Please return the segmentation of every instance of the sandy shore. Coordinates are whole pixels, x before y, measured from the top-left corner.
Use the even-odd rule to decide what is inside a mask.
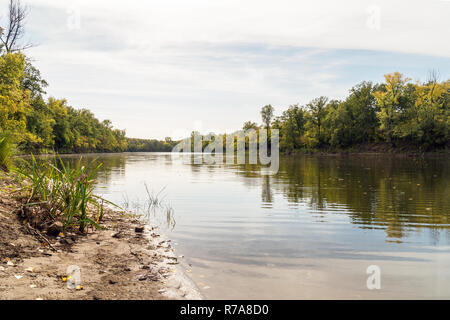
[[[184,272],[179,263],[182,258],[175,256],[170,240],[158,234],[156,227],[149,227],[135,217],[116,211],[108,209],[103,225],[105,230],[91,231],[86,235],[66,234],[62,237],[53,238],[47,237],[49,244],[29,230],[26,225],[20,222],[14,210],[20,205],[13,197],[13,187],[2,182],[0,196],[0,299],[23,299],[30,300],[41,299],[45,300],[50,299],[64,300],[68,299],[87,300],[97,299],[116,300],[141,299],[149,300],[162,299],[202,299],[201,295],[194,284]],[[81,273],[81,290],[67,289],[67,283],[63,281],[69,266],[78,266]]]

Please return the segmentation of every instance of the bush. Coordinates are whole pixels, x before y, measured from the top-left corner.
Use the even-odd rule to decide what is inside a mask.
[[[96,173],[101,166],[101,164],[95,167],[87,167],[79,165],[73,168],[63,162],[60,157],[54,157],[53,163],[47,162],[37,162],[33,155],[32,160],[28,169],[15,170],[30,183],[29,190],[28,200],[24,207],[36,206],[37,205],[43,209],[47,218],[54,221],[61,221],[65,229],[71,227],[78,227],[81,233],[85,231],[86,226],[91,226],[96,228],[100,228],[99,224],[102,219],[103,213],[103,203],[112,203],[93,194]]]

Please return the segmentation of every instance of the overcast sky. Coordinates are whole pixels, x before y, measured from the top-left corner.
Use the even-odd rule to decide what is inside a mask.
[[[259,109],[266,104],[273,104],[278,115],[291,104],[304,104],[314,97],[325,95],[331,98],[344,98],[351,86],[363,80],[382,81],[384,74],[398,71],[415,80],[425,80],[430,69],[438,70],[443,80],[450,77],[450,1],[442,0],[403,1],[359,0],[339,1],[257,0],[169,0],[153,1],[131,0],[122,1],[104,0],[22,0],[30,6],[27,30],[29,40],[40,45],[28,51],[50,85],[47,91],[50,96],[67,98],[71,106],[89,108],[101,119],[110,119],[117,128],[126,129],[128,136],[148,138],[180,137],[193,130],[224,132],[240,128],[245,120],[260,121]],[[1,12],[5,12],[8,0],[0,0]]]

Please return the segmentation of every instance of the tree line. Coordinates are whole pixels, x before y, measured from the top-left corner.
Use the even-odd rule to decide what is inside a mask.
[[[323,96],[315,99],[303,106],[292,105],[279,116],[274,117],[274,108],[270,105],[265,106],[261,111],[263,127],[280,130],[280,149],[289,152],[300,149],[350,148],[361,145],[382,142],[393,148],[406,145],[422,150],[426,150],[448,147],[450,138],[450,111],[449,107],[450,87],[450,80],[440,82],[434,77],[423,83],[413,83],[399,73],[385,75],[385,83],[379,84],[363,82],[353,87],[345,101],[331,100]],[[99,121],[92,112],[86,109],[77,109],[68,105],[66,99],[44,98],[46,83],[42,78],[38,69],[33,66],[22,52],[3,52],[0,57],[0,125],[1,135],[7,136],[24,151],[43,152],[54,150],[60,152],[113,152],[136,151],[171,151],[176,142],[168,138],[164,141],[127,138],[124,130],[114,129],[110,120]],[[248,121],[244,124],[243,129],[260,129],[256,123]]]
[[[39,70],[35,68],[22,52],[3,52],[0,57],[0,135],[7,136],[23,152],[42,152],[57,151],[62,153],[105,152],[142,151],[165,151],[168,147],[167,141],[148,141],[142,140],[140,144],[131,139],[127,138],[124,130],[114,129],[111,122],[107,120],[101,121],[96,118],[92,112],[86,109],[77,109],[69,105],[66,99],[44,98],[46,83],[41,77]]]
[[[363,82],[353,87],[345,100],[331,100],[323,96],[312,100],[304,106],[292,105],[279,116],[273,119],[273,107],[269,105],[264,107],[261,112],[263,122],[267,127],[270,122],[271,129],[278,129],[280,133],[280,148],[287,152],[299,149],[344,149],[367,146],[377,144],[383,144],[389,148],[400,148],[405,147],[425,151],[449,147],[450,137],[450,111],[449,107],[450,91],[450,80],[439,82],[436,73],[431,73],[430,77],[425,83],[412,83],[410,79],[397,72],[385,75],[385,83],[377,84],[370,82]],[[255,125],[254,123],[245,122],[244,129]]]
[[[291,105],[279,116],[274,115],[275,108],[271,105],[266,105],[260,110],[262,125],[247,120],[243,125],[242,130],[250,135],[254,135],[253,139],[258,143],[261,128],[269,131],[269,144],[272,130],[278,129],[280,150],[288,154],[295,151],[338,151],[342,150],[367,151],[382,151],[402,150],[429,151],[450,147],[450,80],[439,82],[437,72],[431,72],[428,80],[423,83],[413,82],[399,73],[386,74],[384,83],[361,82],[350,89],[349,94],[344,100],[331,100],[324,96],[319,97],[302,106],[298,104]],[[202,151],[218,137],[213,134],[202,135],[198,132],[191,132],[191,150],[194,150],[193,140],[196,135],[202,139]],[[245,149],[249,148],[249,136],[239,138],[234,136],[234,149],[238,143],[245,143]],[[225,148],[227,134],[221,134]]]

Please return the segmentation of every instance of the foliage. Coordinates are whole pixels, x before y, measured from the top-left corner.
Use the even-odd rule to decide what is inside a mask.
[[[244,131],[254,129],[252,130],[257,130],[258,128],[258,127],[257,123],[250,121],[248,121],[244,123],[242,128]]]
[[[103,203],[108,201],[101,198],[93,194],[95,180],[95,176],[101,164],[96,167],[87,167],[79,165],[73,168],[66,164],[59,158],[55,157],[53,163],[47,162],[38,163],[33,155],[29,168],[15,170],[30,183],[29,193],[29,200],[26,206],[40,205],[51,220],[62,221],[64,228],[73,227],[78,227],[80,232],[84,232],[87,226],[98,228],[103,212]]]
[[[267,128],[271,127],[270,126],[271,121],[273,117],[274,108],[270,105],[265,105],[261,110],[261,114],[262,120],[266,127]]]
[[[296,104],[291,106],[287,110],[282,113],[281,117],[277,117],[274,122],[274,128],[280,130],[280,137],[281,135],[280,144],[281,148],[285,150],[290,151],[301,147],[302,143],[301,138],[304,132],[304,127],[306,120],[306,114],[305,110],[300,107]]]
[[[450,136],[450,111],[449,107],[450,91],[450,80],[439,83],[436,79],[423,83],[412,84],[408,78],[404,78],[400,73],[386,74],[384,84],[374,84],[370,82],[363,82],[351,88],[349,96],[343,101],[332,100],[322,97],[313,100],[305,106],[292,106],[273,121],[272,126],[280,131],[280,146],[282,150],[289,152],[294,149],[336,148],[342,149],[369,143],[387,142],[390,146],[401,145],[408,145],[419,150],[428,150],[449,146]]]
[[[321,145],[323,141],[323,122],[326,115],[326,109],[325,109],[328,99],[322,95],[321,97],[314,99],[309,103],[307,105],[308,111],[309,109],[308,116],[308,121],[307,123],[309,136],[316,141],[317,146]]]
[[[8,172],[11,164],[11,160],[13,152],[13,148],[7,137],[0,137],[0,170],[2,170]]]
[[[331,100],[327,107],[324,123],[325,130],[324,135],[324,139],[330,146],[335,147],[344,148],[363,143],[370,142],[376,135],[377,129],[379,122],[376,115],[377,111],[377,105],[373,93],[377,90],[379,86],[375,86],[370,82],[362,82],[350,90],[350,95],[343,101]]]
[[[385,134],[387,141],[392,144],[395,131],[396,123],[400,121],[404,113],[410,106],[411,101],[410,94],[412,87],[407,85],[410,79],[408,78],[404,78],[400,73],[396,72],[396,73],[385,75],[386,84],[384,85],[385,89],[384,91],[378,91],[374,93],[374,96],[380,109],[377,115],[380,122],[380,128]]]
[[[415,101],[405,111],[404,116],[394,128],[394,133],[398,138],[409,140],[426,149],[433,148],[431,147],[445,145],[448,141],[450,136],[449,132],[450,124],[450,110],[448,106],[448,102],[450,90],[450,81],[439,83],[436,81],[432,81],[423,85],[415,84],[414,89]]]
[[[127,139],[123,130],[114,129],[109,120],[99,121],[92,112],[86,109],[76,109],[68,105],[67,100],[52,98],[45,99],[43,95],[47,82],[41,78],[40,71],[29,62],[22,53],[6,53],[0,57],[0,130],[11,137],[11,141],[18,145],[18,149],[23,152],[31,152],[38,153],[54,151],[64,153],[106,152],[141,151],[170,151],[174,145],[171,139],[164,141],[137,139]]]
[[[144,139],[128,138],[126,139],[127,145],[127,151],[134,152],[171,152],[173,148],[177,143],[176,141],[172,141],[171,138],[166,137],[165,141],[161,141],[153,139]]]
[[[26,117],[30,110],[30,92],[23,89],[22,82],[25,77],[25,56],[19,53],[15,54],[8,53],[0,57],[0,128],[5,134],[10,135],[12,140],[19,143],[24,141],[29,138],[29,134],[26,129],[26,125],[27,121]]]
[[[274,109],[271,105],[264,106],[261,111],[263,127],[250,121],[244,122],[243,130],[254,129],[258,142],[261,128],[266,127],[279,130],[280,146],[281,150],[288,153],[300,149],[323,149],[342,150],[361,146],[365,144],[383,144],[390,147],[404,146],[421,151],[431,150],[450,146],[450,111],[449,107],[450,93],[450,80],[439,83],[436,78],[424,83],[410,84],[410,80],[399,73],[385,75],[385,84],[374,84],[370,82],[362,82],[352,87],[345,100],[330,100],[326,97],[322,96],[311,101],[303,106],[297,104],[293,105],[272,120]],[[249,148],[249,138],[245,137],[245,149]],[[203,141],[202,150],[211,142]],[[239,139],[234,139],[234,146],[236,150]],[[207,136],[203,136],[203,140],[209,140]],[[191,138],[196,134],[201,134],[193,132]],[[192,141],[191,150],[194,150]]]

